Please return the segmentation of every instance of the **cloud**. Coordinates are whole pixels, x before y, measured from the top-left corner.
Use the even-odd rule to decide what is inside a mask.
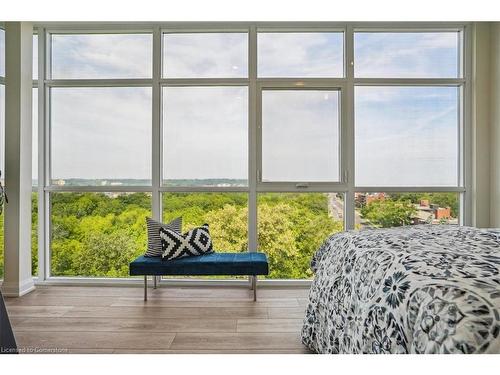
[[[164,54],[163,67],[164,73],[167,78],[217,78],[221,77],[226,78],[248,78],[248,33],[183,33],[181,34],[164,34]]]
[[[63,79],[80,78],[90,79],[107,78],[152,78],[152,34],[89,34],[83,35],[61,34],[53,34],[52,39],[52,68],[53,78]]]
[[[343,76],[343,33],[338,32],[334,33],[258,33],[258,73],[259,77],[339,77]]]
[[[455,185],[457,180],[458,148],[457,89],[448,87],[357,87],[356,92],[356,159],[358,185]],[[52,169],[54,178],[151,178],[151,88],[62,88],[52,90]],[[247,178],[248,154],[248,93],[246,87],[194,87],[164,89],[164,175],[170,178]],[[275,95],[264,92],[263,122],[264,176],[285,180],[293,179],[320,180],[338,176],[338,112],[335,95],[325,101],[324,92],[296,90],[292,96],[283,91]],[[54,68],[60,78],[138,78],[151,76],[152,54],[151,35],[55,35],[53,49]],[[456,66],[458,33],[356,33],[356,68],[375,74],[434,76],[453,73]],[[259,75],[337,76],[342,74],[342,33],[261,33],[259,37]],[[246,33],[211,33],[207,34],[167,34],[166,39],[166,71],[177,77],[238,77],[247,75],[248,42]],[[3,87],[0,87],[0,117],[3,122]],[[32,174],[36,177],[36,160]]]
[[[355,71],[355,77],[416,78],[452,78],[457,77],[458,67],[458,52],[459,32],[417,33],[356,32],[354,41]]]
[[[219,178],[248,179],[248,91],[247,87],[170,87],[163,90],[163,128],[164,178],[172,179]]]
[[[262,117],[263,179],[277,181],[338,181],[339,172],[338,157],[339,148],[338,115],[338,91],[300,91],[268,90],[263,92]]]
[[[456,186],[458,178],[458,96],[456,87],[395,87],[389,88],[364,87],[356,89],[355,129],[356,139],[356,186]]]
[[[52,178],[98,178],[102,179],[113,178],[132,178],[147,179],[151,178],[152,97],[150,88],[125,88],[55,88],[51,89]]]

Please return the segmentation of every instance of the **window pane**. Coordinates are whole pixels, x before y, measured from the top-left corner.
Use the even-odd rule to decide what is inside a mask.
[[[152,38],[151,34],[52,34],[52,79],[65,79],[78,78],[82,79],[119,78],[152,78]]]
[[[165,185],[174,186],[247,186],[248,172],[248,91],[247,87],[168,87],[163,90],[163,177]]]
[[[3,210],[0,216],[0,280],[3,279],[4,273],[4,215]]]
[[[459,89],[455,87],[355,87],[356,186],[458,186],[458,171]]]
[[[38,89],[33,87],[32,92],[32,186],[38,186]]]
[[[145,217],[151,215],[151,195],[146,193],[51,193],[51,276],[122,277],[129,277],[129,263],[137,257],[145,252],[147,241]]]
[[[355,229],[390,227],[395,227],[405,225],[430,224],[459,224],[459,193],[389,193],[379,192],[371,193],[357,192],[355,195]]]
[[[335,193],[266,193],[258,195],[258,241],[259,251],[265,252],[269,258],[270,270],[269,278],[288,279],[286,278],[299,279],[309,278],[313,276],[310,266],[312,256],[329,235],[343,230],[343,195]]]
[[[4,166],[5,136],[4,138],[5,132],[5,113],[4,109],[5,105],[4,86],[0,84],[0,170],[1,172],[0,181],[4,187],[5,185],[5,178]],[[2,209],[2,213],[0,213],[0,279],[3,279],[4,269],[4,214]],[[3,32],[0,28],[0,41]],[[2,52],[0,48],[0,54]]]
[[[343,77],[343,32],[305,32],[301,33],[281,32],[275,33],[259,32],[258,37],[258,77]]]
[[[355,77],[405,78],[459,78],[459,54],[460,34],[456,32],[356,32],[354,37]]]
[[[33,96],[32,115],[32,185],[35,189],[38,185],[38,89],[33,87],[32,92]],[[35,190],[32,194],[32,219],[31,234],[32,242],[31,240],[32,248],[32,275],[38,275],[38,196]]]
[[[32,206],[31,237],[31,243],[32,275],[34,276],[38,275],[38,196],[36,192],[32,192],[32,196],[31,203],[32,201]]]
[[[163,34],[164,51],[163,54],[163,73],[165,77],[172,78],[242,78],[248,76],[248,33],[192,33],[170,34]]]
[[[33,35],[33,79],[36,80],[38,79],[38,35]]]
[[[162,205],[163,209],[163,221],[168,222],[177,217],[182,216],[184,233],[193,228],[204,224],[205,223],[209,224],[210,233],[212,238],[214,250],[221,252],[240,252],[248,250],[248,197],[247,193],[164,193]]]
[[[5,172],[5,114],[5,86],[0,83],[0,147],[0,166],[1,174],[0,181],[4,182]]]
[[[339,110],[340,98],[339,91],[333,90],[263,90],[262,95],[262,181],[339,181]]]
[[[5,76],[5,31],[2,29],[0,29],[0,76]]]
[[[151,89],[143,88],[52,88],[51,96],[52,183],[58,185],[145,185],[151,183],[151,110],[152,106]]]

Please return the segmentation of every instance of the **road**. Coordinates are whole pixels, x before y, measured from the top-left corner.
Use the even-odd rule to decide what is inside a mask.
[[[344,207],[343,200],[340,199],[337,193],[328,193],[328,212],[329,216],[333,219],[343,221],[344,213]],[[355,209],[355,222],[356,226],[361,224],[362,220],[359,211]]]

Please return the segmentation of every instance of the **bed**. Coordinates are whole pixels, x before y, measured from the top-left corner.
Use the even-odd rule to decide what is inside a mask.
[[[330,236],[314,255],[311,265],[315,275],[311,288],[301,335],[303,344],[316,353],[500,353],[500,229],[485,229],[448,225],[422,225],[407,227],[344,232]]]

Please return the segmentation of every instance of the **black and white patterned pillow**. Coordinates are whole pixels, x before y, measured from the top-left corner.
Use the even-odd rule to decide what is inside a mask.
[[[209,232],[209,228],[208,224],[204,224],[203,226],[195,228],[185,233],[184,235],[168,229],[166,228],[160,228],[160,235],[162,247],[162,260],[170,260],[190,256],[195,256],[213,252],[212,240]]]
[[[169,223],[165,224],[152,219],[148,217],[146,218],[147,228],[147,233],[148,239],[147,250],[145,254],[146,257],[153,257],[162,255],[162,246],[160,236],[160,228],[169,229],[177,233],[182,234],[182,217],[178,217],[173,220]]]

